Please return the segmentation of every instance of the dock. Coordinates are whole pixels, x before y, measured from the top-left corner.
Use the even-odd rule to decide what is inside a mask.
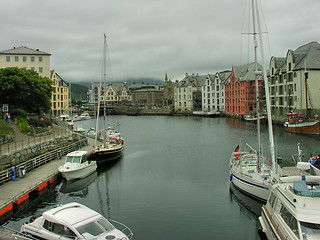
[[[43,194],[50,188],[56,186],[58,178],[60,178],[60,174],[57,168],[65,163],[66,156],[62,156],[60,159],[56,159],[49,162],[33,170],[28,172],[22,177],[17,178],[4,184],[0,185],[0,221],[3,222],[11,217],[13,213],[20,210],[29,203],[30,199],[33,195],[37,195],[36,197]],[[16,233],[12,232],[5,228],[1,227],[0,230],[0,239],[13,239],[17,239]],[[81,148],[81,150],[91,152],[94,140],[90,138],[87,138],[88,142],[88,145]],[[8,238],[8,234],[13,237]]]

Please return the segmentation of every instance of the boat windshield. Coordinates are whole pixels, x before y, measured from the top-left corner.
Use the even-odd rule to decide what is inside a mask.
[[[114,229],[114,226],[105,219],[104,218],[100,218],[96,220],[86,224],[77,228],[77,231],[82,235],[86,236],[89,234],[93,236],[98,236],[101,234],[106,233]]]
[[[300,222],[301,226],[302,233],[303,239],[311,239],[313,240],[320,239],[320,224],[310,223],[304,222]]]
[[[81,156],[67,156],[66,161],[68,163],[81,163]]]

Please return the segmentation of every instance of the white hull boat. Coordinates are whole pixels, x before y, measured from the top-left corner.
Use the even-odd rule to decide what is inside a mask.
[[[90,120],[91,118],[89,114],[87,113],[83,113],[80,115],[80,119],[83,120]]]
[[[281,182],[276,184],[272,187],[270,195],[266,204],[262,208],[262,213],[259,219],[263,232],[269,240],[272,239],[291,239],[295,240],[302,239],[320,239],[320,184],[320,176],[294,176],[292,177],[285,177],[281,178]]]
[[[79,203],[73,202],[55,208],[45,212],[39,217],[35,219],[31,217],[30,223],[26,223],[22,226],[20,231],[26,236],[29,236],[42,239],[61,239],[59,240],[76,239],[115,239],[128,240],[132,238],[133,234],[129,228],[123,224],[112,220],[108,220],[98,213]],[[119,226],[120,230],[114,226]]]
[[[230,160],[230,181],[237,189],[254,198],[263,202],[267,201],[272,185],[278,182],[281,175],[282,175],[280,166],[276,163],[271,113],[271,107],[269,95],[269,86],[264,58],[263,41],[262,43],[261,33],[260,18],[256,0],[252,0],[252,4],[251,8],[252,12],[252,19],[255,60],[255,70],[256,102],[257,135],[257,150],[255,150],[247,144],[250,149],[241,153],[240,152],[239,145],[232,154]],[[260,129],[259,92],[258,85],[259,87],[258,79],[262,77],[263,74],[265,89],[267,112],[269,139],[270,155],[270,160],[262,156],[261,149]],[[262,71],[258,69],[257,52],[258,44],[260,49],[262,64]],[[259,35],[259,41],[257,38]]]
[[[96,171],[97,165],[95,161],[88,161],[87,156],[87,151],[75,151],[68,154],[67,154],[65,163],[64,165],[59,167],[58,169],[62,176],[67,180],[73,180],[83,178],[87,176],[88,176],[95,171]]]

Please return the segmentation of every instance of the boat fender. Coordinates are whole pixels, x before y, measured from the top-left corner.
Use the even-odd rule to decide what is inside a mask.
[[[230,181],[232,181],[232,174],[230,174]]]

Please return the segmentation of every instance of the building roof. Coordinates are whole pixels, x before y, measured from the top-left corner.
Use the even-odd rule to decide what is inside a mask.
[[[286,72],[286,58],[282,57],[273,57],[275,64],[275,68],[277,69],[277,73],[281,72],[279,71],[283,72]]]
[[[311,42],[298,48],[293,52],[294,62],[295,62],[295,66],[294,70],[305,69],[303,68],[312,69],[320,69],[320,44],[317,42]]]
[[[132,91],[133,93],[142,92],[163,92],[161,90],[153,88],[148,88],[150,89],[139,89]]]
[[[0,54],[13,55],[48,55],[50,56],[51,54],[38,50],[40,49],[33,50],[35,49],[28,48],[24,46],[20,46],[22,47],[15,47],[12,49],[7,50],[3,51],[0,52]]]
[[[235,76],[235,77],[241,81],[250,81],[255,80],[255,63],[251,63],[246,65],[240,66],[236,66],[232,68],[234,68]],[[262,67],[259,63],[258,66],[258,71],[262,71]]]
[[[231,75],[231,71],[229,70],[225,70],[227,71],[219,72],[217,73],[222,83],[226,83],[225,82],[229,77]]]
[[[186,74],[186,75],[183,80],[179,81],[177,84],[178,87],[186,87],[190,85],[192,85],[194,87],[200,87],[205,85],[206,79],[208,75],[204,75],[192,74],[193,75]]]

